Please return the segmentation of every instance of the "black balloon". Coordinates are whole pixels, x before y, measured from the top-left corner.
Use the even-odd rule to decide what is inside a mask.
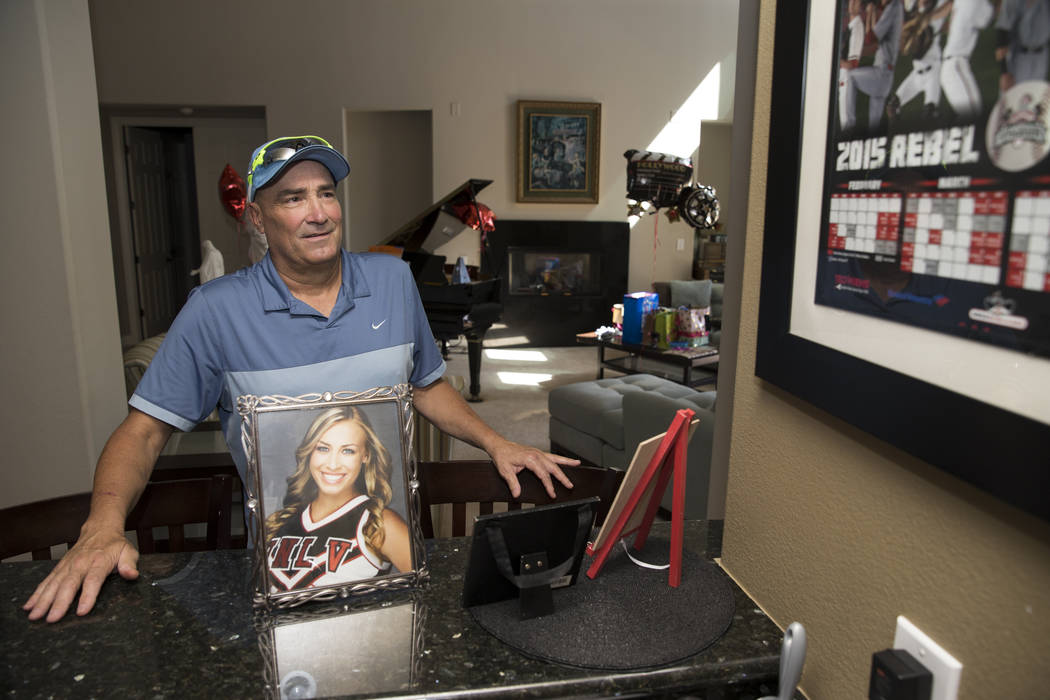
[[[655,209],[676,206],[682,188],[692,175],[692,166],[690,160],[668,154],[630,149],[623,154],[627,160],[627,198],[639,202],[650,202]]]
[[[693,227],[699,229],[713,229],[718,222],[720,211],[715,189],[710,186],[698,185],[694,187],[685,188],[681,193],[677,205],[683,219]]]

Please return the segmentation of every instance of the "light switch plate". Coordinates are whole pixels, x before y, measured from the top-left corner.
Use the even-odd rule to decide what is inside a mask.
[[[907,650],[924,666],[933,674],[933,682],[931,700],[957,700],[958,692],[963,665],[918,628],[904,616],[898,616],[893,648]]]

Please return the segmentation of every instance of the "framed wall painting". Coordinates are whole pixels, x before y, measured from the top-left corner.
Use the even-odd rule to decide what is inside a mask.
[[[254,544],[254,601],[257,606],[284,608],[307,602],[413,588],[428,575],[419,522],[418,481],[412,451],[412,409],[408,384],[356,392],[329,392],[299,396],[240,396],[237,407],[242,419],[242,440],[248,460],[247,491],[250,535]]]
[[[599,103],[532,101],[518,101],[517,180],[517,201],[543,203],[597,203],[599,199],[599,186],[601,107]]]
[[[1050,521],[1050,502],[1044,496],[1050,486],[1050,423],[1044,411],[1050,404],[1039,398],[1039,385],[1046,387],[1047,360],[1033,347],[1006,349],[965,335],[982,332],[987,315],[977,314],[976,328],[963,328],[962,337],[894,319],[876,319],[841,308],[821,308],[819,262],[832,258],[831,200],[852,192],[898,195],[899,215],[895,250],[879,252],[902,271],[905,251],[907,200],[927,192],[931,198],[959,197],[957,190],[1008,192],[1004,237],[999,237],[1001,290],[1007,289],[1016,201],[1045,181],[1047,160],[1031,162],[1032,181],[1020,185],[1007,174],[992,182],[975,182],[985,171],[969,172],[941,159],[932,166],[942,172],[931,178],[923,168],[898,171],[890,167],[895,135],[903,134],[906,159],[910,138],[922,159],[921,141],[940,138],[942,146],[968,132],[971,158],[991,158],[985,137],[997,97],[990,94],[976,130],[944,98],[938,106],[946,121],[877,126],[890,112],[862,101],[854,106],[856,122],[846,131],[839,119],[837,81],[842,47],[846,46],[850,3],[843,0],[813,0],[802,4],[777,3],[774,47],[769,155],[756,368],[756,375],[894,446],[940,468],[1029,513]],[[835,177],[835,172],[852,148],[865,161],[855,176]],[[1034,301],[1033,321],[1045,322],[1045,294],[1033,289],[1024,299]],[[939,281],[937,271],[907,270],[927,282]],[[848,288],[869,277],[846,275],[836,283]],[[898,67],[905,75],[911,62],[902,54]],[[884,160],[869,160],[879,148],[886,148]],[[981,31],[995,33],[994,21]],[[961,143],[950,153],[960,155]]]

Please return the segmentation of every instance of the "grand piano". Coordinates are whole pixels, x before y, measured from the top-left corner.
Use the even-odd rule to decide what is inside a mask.
[[[377,248],[391,252],[397,250],[412,270],[432,332],[441,343],[443,356],[448,357],[448,342],[462,335],[466,336],[470,379],[468,401],[480,401],[480,373],[482,343],[486,332],[502,313],[499,278],[461,283],[450,283],[445,271],[445,257],[433,254],[434,250],[469,228],[484,226],[476,198],[477,193],[490,184],[492,180],[470,179],[406,223]]]

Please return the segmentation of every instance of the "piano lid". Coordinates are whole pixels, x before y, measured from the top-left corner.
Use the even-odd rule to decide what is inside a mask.
[[[401,227],[382,244],[400,247],[409,252],[421,251],[430,252],[443,245],[468,228],[467,224],[457,217],[452,207],[475,202],[477,193],[490,184],[492,180],[476,179],[469,179],[440,200],[436,202]]]

